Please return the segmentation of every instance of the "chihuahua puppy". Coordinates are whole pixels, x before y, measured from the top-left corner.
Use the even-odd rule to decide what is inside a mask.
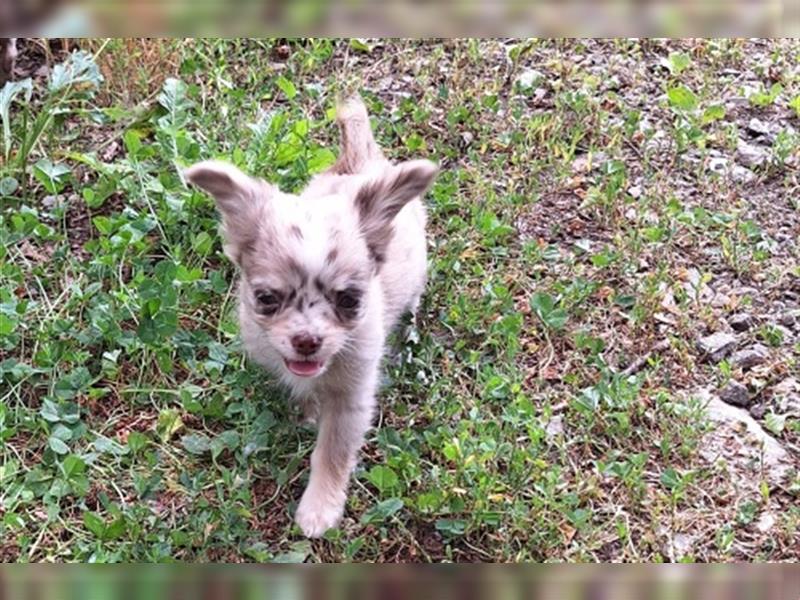
[[[393,165],[385,157],[374,140],[366,108],[359,97],[339,105],[337,117],[342,139],[339,160],[327,171],[315,177],[300,195],[287,194],[265,181],[252,178],[230,164],[211,160],[191,166],[185,173],[187,180],[212,195],[222,217],[225,253],[240,268],[239,313],[242,340],[250,357],[276,375],[308,411],[315,410],[318,424],[318,439],[312,455],[310,479],[296,511],[296,521],[306,536],[317,537],[338,524],[344,510],[349,479],[375,411],[379,369],[387,334],[405,312],[416,310],[426,282],[426,214],[421,198],[433,182],[438,167],[426,160],[414,160]]]

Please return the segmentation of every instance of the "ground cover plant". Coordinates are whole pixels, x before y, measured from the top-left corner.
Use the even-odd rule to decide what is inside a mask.
[[[800,556],[800,338],[798,238],[800,231],[800,45],[795,41],[738,40],[480,41],[272,40],[219,41],[92,40],[71,44],[21,40],[16,78],[0,91],[0,556],[5,561],[670,561],[797,560]],[[291,522],[306,477],[314,434],[265,373],[244,359],[236,332],[234,271],[223,255],[212,200],[184,183],[181,169],[202,158],[225,158],[292,191],[335,161],[334,97],[356,88],[367,101],[379,143],[393,159],[427,155],[443,170],[426,200],[430,213],[430,282],[417,320],[400,326],[386,361],[380,415],[364,449],[342,525],[312,544]]]

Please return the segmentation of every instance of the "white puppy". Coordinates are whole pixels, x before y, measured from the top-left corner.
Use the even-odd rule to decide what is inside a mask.
[[[199,163],[186,170],[186,178],[212,195],[222,216],[226,254],[241,268],[239,292],[241,335],[249,355],[278,376],[305,407],[318,411],[318,440],[312,456],[309,482],[298,507],[296,521],[307,536],[317,537],[338,523],[344,509],[349,478],[374,413],[379,368],[387,334],[406,310],[415,311],[426,282],[426,215],[421,198],[434,180],[438,167],[425,159],[391,165],[375,143],[364,104],[356,97],[339,108],[338,117],[341,133],[341,155],[331,170],[315,177],[301,195],[286,194],[264,181],[251,178],[230,164],[214,161]]]

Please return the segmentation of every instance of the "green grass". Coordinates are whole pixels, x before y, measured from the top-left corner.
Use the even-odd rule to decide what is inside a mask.
[[[764,306],[792,289],[798,279],[798,150],[799,44],[792,42],[527,41],[503,46],[497,41],[410,42],[244,41],[131,42],[88,42],[82,81],[74,69],[57,90],[40,78],[0,112],[6,130],[0,185],[0,559],[29,561],[257,561],[798,560],[797,488],[740,490],[741,465],[708,464],[698,451],[709,425],[691,389],[725,381],[727,369],[701,362],[692,340],[736,309]],[[266,374],[243,359],[235,317],[234,270],[222,254],[213,202],[181,181],[180,169],[202,158],[223,157],[292,191],[334,161],[337,138],[332,113],[336,93],[359,88],[370,107],[378,140],[391,158],[431,157],[444,168],[427,201],[431,215],[430,282],[416,326],[402,324],[387,356],[380,415],[361,457],[342,526],[313,544],[302,537],[291,520],[307,475],[314,434]],[[771,153],[748,184],[706,168],[715,155],[732,157],[738,137],[753,117],[777,124]],[[684,285],[692,267],[711,280],[755,289],[717,308]],[[766,322],[752,337],[783,349],[769,380],[797,372],[798,349]],[[797,415],[778,415],[779,435],[797,462],[800,434]],[[622,370],[664,339],[669,345],[629,376]],[[777,526],[767,536],[753,523],[762,510],[776,514]],[[690,551],[674,551],[671,531],[696,537]],[[672,312],[661,306],[666,288],[674,292]],[[744,83],[760,89],[746,101]]]

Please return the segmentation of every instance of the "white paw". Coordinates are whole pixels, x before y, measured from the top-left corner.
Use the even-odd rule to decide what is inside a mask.
[[[345,498],[340,501],[327,496],[311,493],[307,490],[302,497],[295,516],[295,520],[306,537],[313,538],[321,537],[327,530],[336,526],[343,515]]]

